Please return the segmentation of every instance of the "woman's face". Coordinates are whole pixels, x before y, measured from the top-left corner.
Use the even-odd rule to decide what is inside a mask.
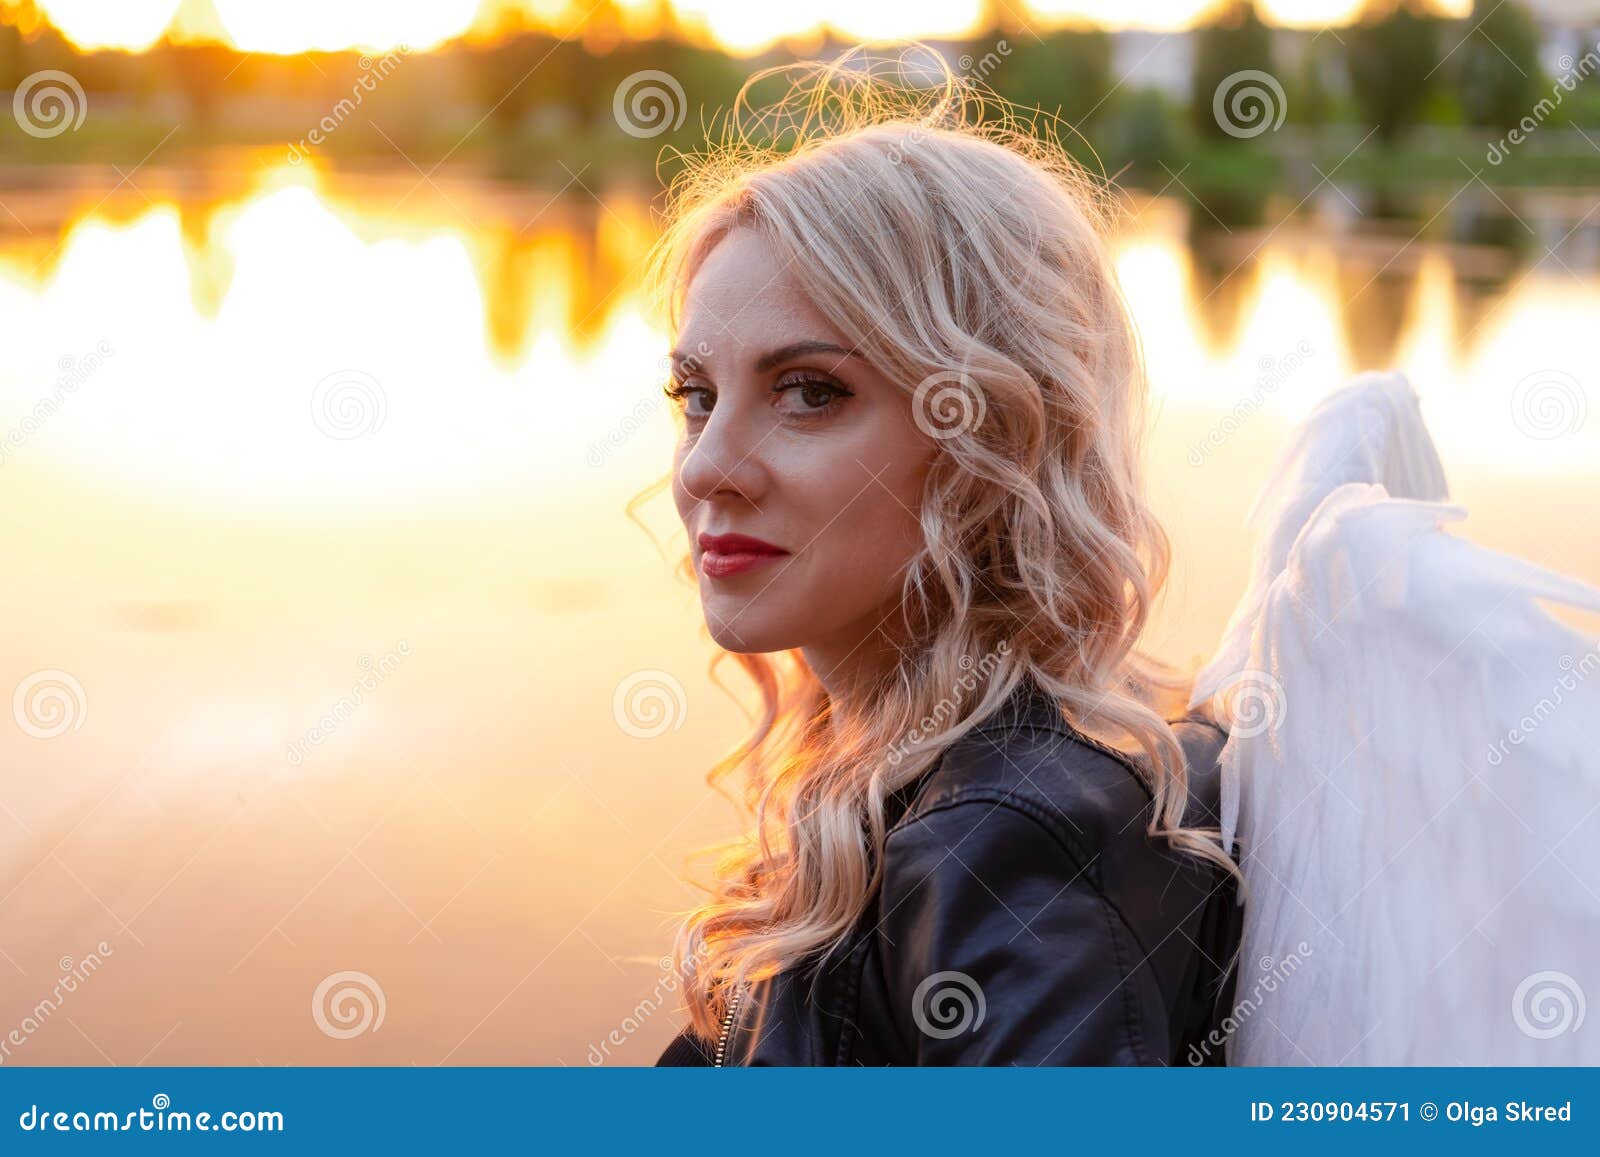
[[[850,344],[802,294],[765,240],[752,229],[731,230],[706,256],[688,288],[670,388],[684,421],[675,457],[673,494],[688,535],[706,621],[714,639],[727,650],[750,653],[801,647],[821,678],[871,653],[874,628],[898,611],[901,577],[921,543],[918,517],[924,480],[935,453],[935,442],[916,428],[908,394],[850,350]]]

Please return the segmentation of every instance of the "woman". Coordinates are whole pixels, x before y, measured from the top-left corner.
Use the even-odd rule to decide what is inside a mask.
[[[1217,833],[1215,758],[1223,733],[1198,718],[1171,722],[1156,702],[1163,681],[1134,651],[1166,572],[1167,543],[1145,500],[1140,455],[1145,389],[1138,345],[1102,241],[1095,187],[1057,146],[993,121],[946,72],[943,85],[890,88],[857,58],[811,71],[760,127],[783,147],[768,149],[742,136],[688,170],[656,263],[675,339],[669,394],[682,419],[672,481],[710,634],[752,677],[766,704],[754,734],[711,774],[742,771],[754,828],[723,854],[708,901],[687,916],[674,947],[691,1019],[660,1064],[1220,1064],[1214,1028],[1229,1011],[1238,926],[1234,864]]]

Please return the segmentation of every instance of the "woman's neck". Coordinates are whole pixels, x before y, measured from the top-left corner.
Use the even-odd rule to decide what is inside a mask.
[[[870,710],[881,694],[885,680],[899,663],[902,649],[888,633],[881,621],[865,633],[858,633],[854,639],[823,640],[801,647],[807,665],[826,691],[835,711],[845,716]]]

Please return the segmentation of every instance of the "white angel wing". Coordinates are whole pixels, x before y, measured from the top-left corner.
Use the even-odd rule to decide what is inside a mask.
[[[1253,578],[1213,661],[1198,675],[1193,704],[1210,701],[1231,732],[1222,756],[1224,828],[1239,839],[1247,895],[1230,1064],[1600,1064],[1600,1023],[1585,1023],[1586,994],[1600,993],[1600,643],[1561,624],[1539,605],[1540,599],[1600,611],[1600,590],[1455,537],[1444,529],[1466,512],[1440,503],[1445,481],[1409,385],[1399,374],[1367,374],[1329,400],[1306,422],[1254,513],[1258,542]]]

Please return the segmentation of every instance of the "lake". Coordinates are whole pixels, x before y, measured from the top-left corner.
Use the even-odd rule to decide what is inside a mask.
[[[42,1064],[649,1064],[675,1028],[676,992],[661,967],[675,913],[697,899],[681,872],[692,849],[733,833],[734,815],[703,774],[744,728],[742,711],[712,681],[694,590],[671,573],[686,544],[666,495],[624,507],[665,473],[674,431],[660,394],[666,346],[635,281],[654,231],[647,187],[531,189],[449,169],[331,173],[225,154],[203,169],[75,167],[0,172],[0,510],[8,564],[0,621],[0,687],[14,702],[0,736],[0,1026],[23,1037],[0,1062]],[[1129,196],[1115,257],[1146,345],[1157,412],[1150,443],[1152,482],[1178,561],[1148,647],[1184,664],[1207,654],[1245,581],[1244,515],[1290,425],[1356,370],[1395,366],[1417,385],[1472,539],[1600,583],[1600,411],[1593,352],[1600,315],[1600,203],[1591,192],[1496,190],[1471,181],[1395,211],[1350,187],[1272,198],[1257,222],[1215,219],[1179,187]]]

